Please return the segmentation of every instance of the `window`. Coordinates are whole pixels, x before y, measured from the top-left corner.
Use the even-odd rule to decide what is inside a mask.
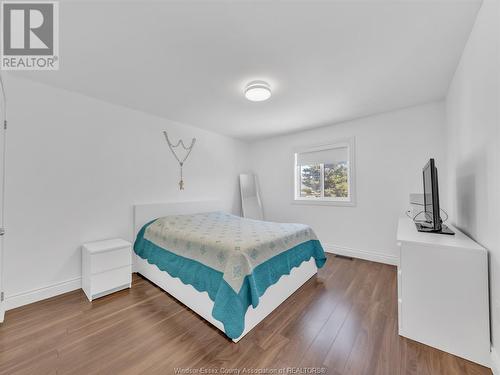
[[[312,203],[317,202],[323,204],[354,205],[354,138],[337,142],[331,144],[301,149],[295,151],[295,186],[294,201],[301,203]]]

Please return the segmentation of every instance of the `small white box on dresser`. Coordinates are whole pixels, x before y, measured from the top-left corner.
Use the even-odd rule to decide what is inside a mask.
[[[121,239],[110,239],[108,240],[98,241],[85,244],[82,247],[82,288],[87,297],[90,301],[117,291],[131,287],[132,275],[132,247],[131,243]]]

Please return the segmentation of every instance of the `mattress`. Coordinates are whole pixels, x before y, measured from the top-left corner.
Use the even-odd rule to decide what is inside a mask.
[[[322,267],[326,260],[324,252],[312,229],[308,225],[276,223],[242,218],[223,212],[211,212],[191,215],[175,215],[159,218],[145,225],[139,232],[133,249],[138,256],[157,266],[161,270],[202,292],[207,292],[214,305],[211,315],[223,324],[226,335],[231,338],[238,338],[244,330],[245,315],[249,306],[257,307],[260,299],[268,287],[276,283],[281,276],[290,274],[291,269],[298,267],[305,261],[314,258],[318,268]]]

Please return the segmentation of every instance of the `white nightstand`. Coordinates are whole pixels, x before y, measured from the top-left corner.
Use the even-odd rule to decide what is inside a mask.
[[[84,244],[82,247],[82,288],[86,295],[90,301],[108,294],[127,288],[131,288],[132,272],[132,244],[122,239],[111,239]]]

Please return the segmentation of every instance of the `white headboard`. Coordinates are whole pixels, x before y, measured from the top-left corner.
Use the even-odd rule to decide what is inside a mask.
[[[192,214],[196,213],[223,210],[226,208],[221,201],[211,200],[213,201],[193,201],[179,202],[157,203],[138,204],[134,205],[134,228],[133,239],[135,239],[137,234],[144,225],[150,221],[163,216],[181,214]]]

